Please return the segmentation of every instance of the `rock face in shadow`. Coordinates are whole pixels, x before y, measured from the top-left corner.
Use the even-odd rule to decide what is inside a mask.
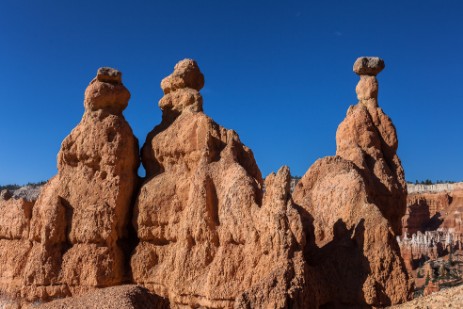
[[[172,74],[164,79],[161,84],[165,96],[158,102],[163,114],[162,122],[148,136],[142,150],[142,161],[147,173],[135,206],[133,223],[140,240],[131,259],[131,265],[134,282],[143,285],[153,292],[169,299],[171,307],[252,308],[285,308],[289,306],[305,306],[302,292],[304,265],[302,250],[305,240],[301,220],[291,202],[289,191],[290,174],[288,168],[282,168],[278,172],[267,177],[265,195],[262,189],[263,181],[251,150],[242,144],[237,134],[220,126],[203,113],[200,91],[204,84],[204,78],[194,60],[185,59],[176,65]]]
[[[378,85],[375,75],[384,68],[384,62],[377,58],[359,58],[354,65],[354,71],[361,76],[356,89],[359,103],[349,108],[345,119],[340,125],[337,132],[337,156],[318,159],[297,184],[293,196],[294,202],[299,206],[308,240],[305,255],[308,265],[309,280],[315,284],[316,300],[310,305],[314,308],[381,307],[406,301],[411,298],[411,283],[406,272],[395,237],[401,230],[401,218],[405,211],[406,189],[403,170],[396,154],[397,146],[397,138],[394,126],[389,118],[378,106],[377,99]]]
[[[80,123],[62,143],[58,156],[58,174],[49,181],[43,188],[34,207],[24,212],[23,231],[4,231],[21,238],[27,245],[18,247],[28,251],[26,260],[17,259],[19,268],[8,283],[0,287],[3,293],[23,298],[32,301],[36,299],[47,300],[52,298],[78,294],[89,289],[120,284],[124,278],[124,254],[119,246],[127,236],[126,228],[130,220],[129,211],[137,179],[137,169],[139,165],[138,150],[138,143],[122,114],[130,97],[130,93],[122,84],[120,71],[102,67],[85,91],[85,112]]]
[[[449,206],[452,201],[452,196],[447,192],[439,192],[437,193],[419,193],[409,194],[407,197],[407,210],[402,220],[403,230],[402,234],[404,236],[406,232],[409,237],[419,231],[423,232],[431,230],[437,230],[440,226],[443,220],[444,213],[448,211]]]

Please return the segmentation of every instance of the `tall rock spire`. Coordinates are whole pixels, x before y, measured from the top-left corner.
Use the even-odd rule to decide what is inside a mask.
[[[380,58],[364,58],[357,59],[354,65],[354,71],[361,76],[356,89],[359,101],[357,105],[350,107],[344,120],[339,126],[336,136],[337,147],[336,156],[319,159],[313,164],[297,185],[293,194],[293,201],[301,207],[301,213],[308,240],[305,253],[311,281],[316,285],[316,302],[312,307],[323,306],[338,307],[350,306],[358,308],[366,306],[382,307],[406,301],[411,298],[411,284],[408,278],[395,236],[400,232],[400,221],[405,209],[406,192],[403,171],[396,153],[397,147],[397,138],[395,129],[391,121],[377,105],[378,83],[375,76],[384,68],[384,63]]]
[[[395,234],[401,235],[401,219],[406,210],[406,183],[403,169],[400,160],[397,155],[398,141],[396,130],[391,120],[378,105],[378,83],[376,76],[385,66],[384,61],[376,57],[361,57],[355,61],[353,71],[360,76],[356,89],[359,102],[348,109],[346,117],[339,126],[336,135],[337,150],[336,155],[353,162],[362,170],[374,189],[369,193],[374,199],[383,214],[389,221]]]

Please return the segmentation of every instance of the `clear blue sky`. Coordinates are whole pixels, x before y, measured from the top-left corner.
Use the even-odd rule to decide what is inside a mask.
[[[122,71],[124,83],[133,95],[124,114],[142,145],[147,134],[162,118],[157,102],[163,96],[159,85],[162,78],[171,73],[176,62],[186,57],[196,59],[207,80],[203,91],[205,112],[220,124],[238,132],[243,142],[251,148],[264,175],[276,170],[282,165],[289,165],[293,175],[302,175],[318,158],[335,154],[335,132],[350,104],[356,104],[355,88],[358,78],[352,71],[352,64],[358,56],[371,55],[383,57],[387,67],[378,77],[380,84],[379,103],[394,121],[399,135],[399,152],[408,180],[437,179],[463,180],[463,90],[463,1],[143,1],[41,1],[1,0],[0,5],[0,184],[46,180],[56,173],[56,155],[64,138],[80,121],[83,111],[83,93],[99,66],[112,66]]]

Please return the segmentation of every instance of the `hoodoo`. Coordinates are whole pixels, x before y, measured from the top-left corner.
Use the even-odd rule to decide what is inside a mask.
[[[45,185],[32,211],[25,211],[26,219],[22,221],[27,225],[18,236],[27,245],[23,246],[26,255],[14,259],[18,266],[13,276],[5,278],[5,273],[2,274],[2,283],[9,279],[10,284],[0,286],[3,294],[24,298],[30,301],[37,299],[42,300],[78,294],[90,289],[121,284],[124,278],[124,254],[120,247],[127,235],[126,228],[130,220],[129,215],[130,205],[137,180],[137,169],[139,165],[138,142],[122,114],[130,97],[130,93],[122,84],[120,71],[109,68],[101,68],[86,90],[84,103],[85,112],[80,123],[62,143],[58,156],[58,174]]]
[[[398,143],[395,129],[390,119],[378,106],[377,98],[378,86],[376,76],[384,67],[384,61],[378,58],[362,57],[354,63],[354,71],[361,76],[356,89],[359,103],[349,108],[345,119],[339,126],[336,137],[337,147],[336,156],[317,160],[297,185],[293,194],[294,202],[302,208],[301,212],[308,241],[305,252],[305,256],[309,267],[310,281],[316,285],[316,303],[312,304],[315,309],[320,306],[347,307],[381,307],[406,301],[411,297],[411,285],[405,269],[395,237],[400,231],[401,218],[405,211],[406,190],[403,170],[396,154]]]
[[[339,125],[336,136],[337,149],[336,155],[346,160],[352,161],[363,173],[368,178],[370,191],[369,196],[373,198],[377,206],[388,221],[396,235],[401,235],[401,221],[406,209],[406,185],[404,173],[400,160],[397,155],[398,141],[396,130],[391,120],[378,105],[378,82],[375,76],[382,71],[385,66],[383,59],[375,57],[360,57],[354,64],[354,72],[360,76],[356,89],[358,104],[350,107],[344,121]]]
[[[203,112],[203,101],[200,91],[204,85],[204,77],[195,61],[190,59],[181,60],[161,83],[164,95],[159,102],[163,120],[148,135],[141,151],[141,160],[146,170],[146,178],[138,179],[139,155],[138,142],[122,113],[127,106],[131,94],[123,85],[120,71],[102,67],[85,91],[83,119],[64,141],[58,154],[58,173],[43,188],[36,202],[13,198],[6,190],[0,193],[0,295],[21,302],[46,301],[69,296],[79,297],[47,303],[44,308],[85,307],[99,299],[108,308],[142,308],[148,303],[157,308],[361,308],[382,307],[410,300],[412,289],[396,239],[402,228],[401,219],[405,212],[406,189],[403,169],[396,153],[398,144],[396,131],[390,119],[377,104],[378,84],[376,76],[385,66],[380,58],[362,57],[355,62],[354,71],[361,77],[356,89],[359,102],[350,107],[336,134],[337,156],[318,159],[297,184],[292,197],[290,191],[290,171],[286,166],[263,179],[251,150],[242,143],[235,131],[223,128]],[[461,228],[461,199],[457,199],[451,216],[444,222],[449,228]],[[112,287],[126,283],[135,285]]]
[[[134,225],[140,241],[130,262],[135,282],[168,299],[172,308],[182,307],[233,308],[284,308],[297,303],[303,307],[302,284],[304,235],[300,219],[291,202],[289,191],[290,174],[286,167],[267,177],[264,194],[261,173],[249,148],[242,144],[237,134],[220,126],[203,113],[200,91],[204,84],[204,78],[195,61],[186,59],[176,65],[172,74],[164,79],[161,84],[165,96],[158,102],[163,113],[162,121],[148,136],[142,150],[142,162],[146,169],[147,177],[142,186],[135,206]]]

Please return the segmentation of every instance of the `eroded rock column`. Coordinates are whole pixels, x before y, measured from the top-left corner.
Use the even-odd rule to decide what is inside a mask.
[[[337,150],[336,155],[353,162],[360,168],[371,184],[372,190],[368,193],[375,201],[383,215],[387,218],[395,234],[401,235],[401,219],[406,210],[406,183],[403,169],[400,160],[397,155],[398,141],[396,130],[391,120],[378,105],[378,82],[376,77],[385,67],[384,61],[376,57],[361,57],[355,61],[353,71],[361,77],[356,87],[356,91],[359,102],[348,109],[345,120],[339,125],[336,135]]]
[[[303,308],[302,285],[304,234],[299,216],[292,206],[289,194],[289,169],[283,168],[276,174],[268,177],[265,196],[262,189],[263,181],[251,150],[242,144],[236,132],[223,128],[203,113],[200,91],[204,84],[204,78],[195,61],[186,59],[176,65],[172,74],[164,79],[161,84],[165,96],[158,102],[163,114],[162,121],[148,136],[142,150],[142,161],[147,173],[135,206],[134,225],[140,241],[132,257],[131,265],[135,282],[143,285],[152,291],[169,299],[172,308],[189,307],[228,308],[284,308],[299,303]]]
[[[360,81],[356,88],[359,100],[358,104],[350,107],[344,120],[338,128],[336,137],[337,147],[337,156],[323,158],[316,161],[298,183],[293,194],[294,201],[299,207],[308,241],[305,252],[305,257],[308,264],[308,276],[306,281],[315,284],[315,301],[310,307],[353,308],[382,307],[407,301],[411,298],[411,283],[406,272],[395,236],[400,233],[401,218],[405,211],[406,191],[403,170],[396,154],[398,143],[395,129],[389,117],[379,108],[377,99],[378,83],[375,76],[384,68],[384,62],[378,58],[358,58],[354,65],[354,71],[360,75]]]
[[[129,101],[130,93],[122,83],[121,72],[110,68],[100,68],[86,90],[84,102],[85,112],[80,123],[62,143],[58,156],[58,174],[45,185],[33,210],[29,236],[32,247],[23,275],[24,284],[20,295],[30,300],[37,299],[46,299],[78,294],[89,289],[120,284],[123,280],[124,272],[124,254],[119,246],[127,236],[130,205],[136,185],[139,162],[138,153],[138,143],[122,113]]]

